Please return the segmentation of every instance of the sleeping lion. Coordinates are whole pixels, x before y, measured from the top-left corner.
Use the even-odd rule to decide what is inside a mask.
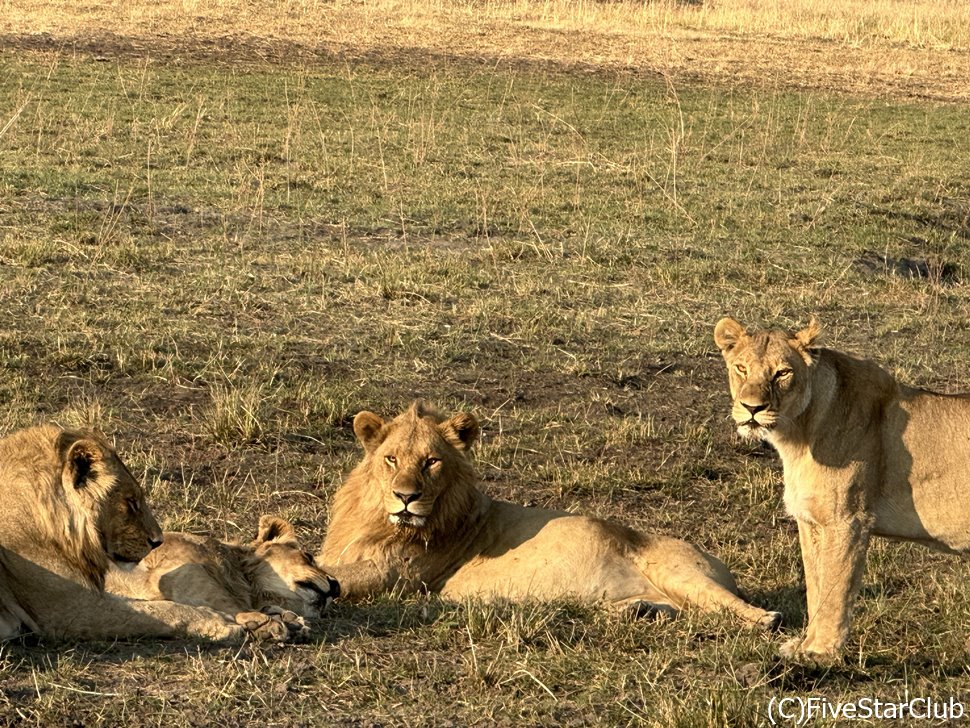
[[[111,446],[100,433],[46,425],[20,430],[0,440],[0,640],[28,632],[55,638],[111,639],[129,637],[192,637],[241,643],[249,633],[271,637],[287,630],[279,618],[264,616],[256,623],[237,619],[235,614],[158,599],[133,600],[105,592],[105,576],[112,564],[135,564],[162,544],[162,533],[140,487]]]
[[[164,531],[164,542],[128,571],[113,566],[108,572],[106,586],[109,591],[129,598],[156,600],[166,599],[188,605],[209,607],[223,613],[236,615],[236,622],[257,625],[267,622],[267,615],[276,615],[287,629],[278,629],[273,637],[280,640],[304,635],[307,630],[301,618],[316,618],[339,592],[338,584],[314,564],[313,557],[302,549],[291,524],[283,519],[265,515],[260,518],[257,537],[249,543],[227,542],[187,533]],[[271,629],[276,619],[266,626]]]
[[[767,440],[778,452],[783,463],[785,508],[797,519],[807,592],[808,626],[806,635],[783,646],[783,655],[829,659],[835,657],[847,639],[854,600],[859,592],[869,537],[875,535],[923,543],[956,554],[970,553],[970,507],[967,502],[970,467],[970,396],[943,395],[903,385],[873,362],[814,345],[820,329],[814,318],[806,328],[793,334],[780,329],[748,330],[729,317],[716,324],[714,337],[726,363],[733,404],[732,416],[742,437]]]
[[[506,598],[514,600],[571,598],[605,603],[640,614],[670,613],[689,604],[704,610],[728,610],[749,624],[774,629],[781,616],[750,605],[738,596],[735,580],[722,562],[685,541],[638,531],[601,519],[493,500],[476,487],[477,480],[469,451],[479,434],[479,424],[470,413],[458,413],[447,419],[419,400],[389,423],[370,412],[361,412],[354,418],[354,431],[363,446],[365,456],[335,495],[328,531],[317,563],[340,581],[342,594],[354,598],[396,588],[437,592],[447,598]]]

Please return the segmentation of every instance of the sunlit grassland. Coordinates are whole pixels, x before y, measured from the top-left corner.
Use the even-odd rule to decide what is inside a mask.
[[[233,0],[113,0],[106,2],[0,0],[0,34],[17,42],[61,45],[111,57],[113,45],[176,60],[202,56],[216,47],[231,57],[278,61],[320,56],[346,58],[424,55],[514,63],[531,62],[583,68],[620,69],[694,82],[699,79],[717,84],[849,91],[862,96],[970,101],[965,80],[970,74],[970,7],[957,0],[853,0],[824,4],[803,0],[733,0],[729,2],[599,0],[366,0],[272,0],[250,4]]]
[[[29,30],[58,33],[77,31],[157,33],[189,27],[203,34],[246,32],[265,37],[319,41],[321,37],[355,43],[374,41],[395,32],[409,33],[414,43],[421,33],[470,23],[478,27],[507,25],[524,29],[588,32],[661,38],[688,32],[737,33],[773,38],[827,40],[851,45],[884,46],[903,44],[924,48],[963,49],[970,47],[970,11],[958,0],[851,0],[823,5],[807,0],[740,0],[719,3],[688,0],[659,0],[655,2],[576,0],[373,0],[366,2],[307,0],[275,0],[249,4],[231,0],[189,0],[78,2],[27,0],[5,0],[0,3],[4,18],[0,27],[16,32]]]
[[[0,389],[3,431],[41,419],[97,423],[114,436],[136,474],[147,482],[163,526],[247,537],[264,511],[291,518],[311,545],[324,533],[329,496],[358,455],[347,423],[360,408],[392,414],[417,396],[478,413],[485,433],[476,458],[489,493],[518,501],[592,512],[695,541],[730,563],[752,601],[784,610],[795,630],[804,619],[795,531],[780,509],[780,477],[775,457],[734,441],[723,373],[710,336],[719,315],[792,325],[819,314],[829,343],[877,358],[911,382],[955,390],[968,387],[967,263],[970,121],[964,106],[807,92],[683,84],[612,71],[581,73],[534,66],[444,61],[322,61],[292,66],[115,59],[74,53],[4,52],[0,57]],[[337,607],[316,629],[312,643],[275,650],[212,650],[192,645],[5,645],[0,652],[0,715],[11,722],[132,724],[377,722],[409,724],[510,722],[681,725],[763,725],[771,695],[967,694],[965,565],[917,548],[880,544],[873,549],[856,635],[846,665],[831,672],[779,667],[773,658],[779,638],[742,632],[729,620],[692,614],[662,625],[619,622],[589,607],[569,604],[494,607],[414,599]],[[930,277],[911,279],[855,265],[865,254],[930,261]],[[941,275],[943,263],[960,268],[955,281]]]

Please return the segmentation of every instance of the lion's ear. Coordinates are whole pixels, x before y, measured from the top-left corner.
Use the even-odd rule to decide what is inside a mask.
[[[743,326],[731,317],[723,317],[716,325],[714,331],[714,340],[719,349],[725,356],[732,351],[741,339],[747,335]]]
[[[100,445],[93,440],[74,433],[64,432],[60,437],[59,449],[62,454],[63,462],[62,476],[65,484],[74,489],[79,490],[85,487],[94,479],[96,466],[104,459],[104,453]]]
[[[794,340],[804,349],[810,348],[821,332],[821,327],[817,318],[813,314],[808,324],[806,327],[794,334]]]
[[[439,426],[440,431],[445,438],[458,449],[467,450],[473,445],[479,434],[480,430],[478,422],[471,413],[461,412],[454,415]]]
[[[258,532],[256,540],[261,543],[264,543],[272,541],[282,543],[297,542],[295,531],[292,525],[288,522],[280,518],[263,514],[260,518]]]
[[[384,440],[381,436],[381,431],[385,424],[384,420],[374,413],[367,411],[361,411],[355,417],[353,423],[353,428],[356,436],[368,453],[373,450]]]

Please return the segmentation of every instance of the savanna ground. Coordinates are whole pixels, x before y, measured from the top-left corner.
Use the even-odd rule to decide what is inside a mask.
[[[262,512],[287,516],[314,547],[325,532],[328,499],[360,455],[348,424],[360,408],[392,415],[418,396],[478,413],[485,430],[476,458],[488,493],[514,501],[595,513],[697,542],[729,563],[753,602],[783,611],[796,632],[806,618],[795,527],[782,511],[780,469],[774,453],[738,442],[729,421],[726,382],[710,333],[720,315],[793,326],[818,313],[831,345],[873,356],[912,383],[953,391],[970,388],[970,166],[970,23],[963,3],[847,2],[821,12],[805,1],[678,4],[491,2],[46,3],[0,1],[0,395],[3,432],[41,420],[96,424],[114,437],[166,527],[248,538]],[[334,606],[306,645],[228,649],[189,643],[81,644],[24,641],[0,645],[0,723],[53,725],[404,725],[529,724],[763,725],[771,697],[959,697],[969,704],[967,564],[919,548],[878,542],[872,552],[845,665],[828,670],[782,665],[774,656],[783,636],[748,633],[729,619],[692,614],[668,623],[619,622],[588,606],[447,604],[431,597]]]

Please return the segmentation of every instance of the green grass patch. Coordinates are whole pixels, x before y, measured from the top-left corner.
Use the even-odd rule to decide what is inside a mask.
[[[753,601],[785,610],[795,630],[805,618],[795,531],[781,511],[778,460],[733,439],[724,374],[710,336],[719,315],[795,325],[818,313],[833,345],[873,356],[914,383],[959,390],[970,367],[966,254],[970,228],[970,120],[964,107],[741,88],[679,87],[637,76],[470,63],[321,62],[307,67],[95,60],[82,54],[0,54],[0,399],[4,431],[41,419],[98,423],[115,435],[134,472],[148,483],[163,526],[247,537],[263,512],[293,519],[309,545],[324,534],[329,496],[359,455],[348,423],[363,408],[391,416],[418,395],[447,408],[474,408],[485,428],[477,458],[485,489],[497,497],[595,513],[698,542],[730,563]],[[139,724],[457,724],[764,725],[771,696],[819,694],[833,698],[967,695],[965,566],[923,550],[884,545],[873,550],[849,660],[843,668],[819,673],[776,665],[777,638],[742,632],[730,621],[690,614],[670,624],[628,623],[580,605],[447,605],[433,599],[385,600],[333,609],[308,645],[238,652],[187,645],[6,645],[0,648],[0,713],[28,723]],[[925,261],[928,276],[914,279],[892,272],[900,259]]]

